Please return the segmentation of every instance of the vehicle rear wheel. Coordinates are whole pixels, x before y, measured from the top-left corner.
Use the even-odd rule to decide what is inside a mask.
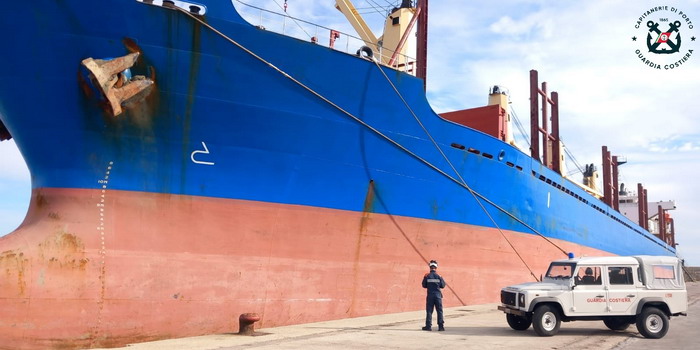
[[[533,317],[532,324],[535,331],[539,336],[552,336],[558,333],[561,323],[559,312],[555,307],[548,305],[541,305],[536,308]]]
[[[523,331],[528,329],[532,323],[532,322],[531,318],[527,317],[519,316],[511,314],[506,314],[506,316],[507,322],[512,329],[520,331]]]
[[[617,331],[623,331],[627,329],[631,324],[628,318],[620,317],[613,317],[611,318],[607,318],[603,320],[604,323],[609,329]]]
[[[656,307],[645,307],[642,312],[637,318],[636,326],[640,334],[647,338],[659,339],[665,336],[669,328],[669,320],[666,314]]]

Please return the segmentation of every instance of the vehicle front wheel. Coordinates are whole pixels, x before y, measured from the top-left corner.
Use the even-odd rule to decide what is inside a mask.
[[[506,314],[507,323],[511,328],[515,330],[522,331],[527,330],[530,326],[532,322],[531,318],[527,317],[519,316],[511,314]]]
[[[666,314],[658,308],[652,307],[645,307],[642,312],[637,318],[636,326],[640,334],[647,338],[659,339],[665,336],[669,329],[669,320]]]
[[[623,331],[627,329],[631,324],[629,319],[628,318],[620,317],[615,317],[611,318],[607,318],[603,320],[604,323],[609,329],[617,331]]]
[[[555,307],[548,305],[541,305],[536,308],[533,317],[532,324],[535,331],[539,336],[552,336],[558,333],[561,323],[559,312]]]

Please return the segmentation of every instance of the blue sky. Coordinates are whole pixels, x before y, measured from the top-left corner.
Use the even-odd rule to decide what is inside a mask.
[[[24,217],[27,211],[31,192],[30,175],[25,163],[13,140],[0,142],[0,161],[2,165],[0,168],[0,236],[10,232],[20,224]]]
[[[513,109],[528,129],[529,110],[528,71],[537,68],[541,81],[546,81],[550,91],[559,91],[562,139],[580,164],[594,163],[601,167],[601,145],[607,145],[613,154],[626,157],[629,162],[620,168],[620,181],[635,189],[638,182],[647,187],[650,200],[675,200],[679,208],[671,213],[675,220],[679,252],[691,265],[700,266],[700,228],[695,218],[700,210],[700,182],[694,180],[700,169],[700,29],[700,1],[553,1],[506,0],[495,2],[455,0],[431,0],[428,69],[428,98],[437,113],[486,105],[488,88],[496,84],[509,88]],[[0,234],[10,232],[20,223],[26,212],[30,191],[29,173],[12,141],[0,143]],[[287,0],[290,15],[342,31],[355,34],[344,18],[334,7],[334,0]],[[649,53],[646,41],[648,30],[645,24],[650,19],[656,20],[663,31],[676,20],[680,20],[681,56]],[[384,17],[372,9],[378,5],[385,7],[399,0],[354,0],[377,35]],[[250,4],[278,10],[285,0],[242,0]],[[649,9],[668,5],[667,9],[643,18],[641,29],[634,26]],[[664,69],[663,65],[673,65],[692,49],[698,49],[673,69]],[[660,64],[660,69],[653,68],[641,61],[639,53],[645,58]],[[580,174],[574,174],[572,179],[580,182]]]

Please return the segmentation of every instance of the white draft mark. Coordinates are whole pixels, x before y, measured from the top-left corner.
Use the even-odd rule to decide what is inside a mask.
[[[201,141],[202,145],[204,149],[205,150],[196,150],[191,153],[191,159],[193,163],[198,164],[209,165],[213,165],[216,163],[212,162],[197,160],[195,158],[195,154],[208,154],[210,153],[205,143],[206,142]]]

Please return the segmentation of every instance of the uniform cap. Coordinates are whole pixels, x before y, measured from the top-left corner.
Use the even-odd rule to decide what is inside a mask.
[[[430,267],[438,267],[438,265],[437,261],[433,260],[431,260],[429,264]]]

